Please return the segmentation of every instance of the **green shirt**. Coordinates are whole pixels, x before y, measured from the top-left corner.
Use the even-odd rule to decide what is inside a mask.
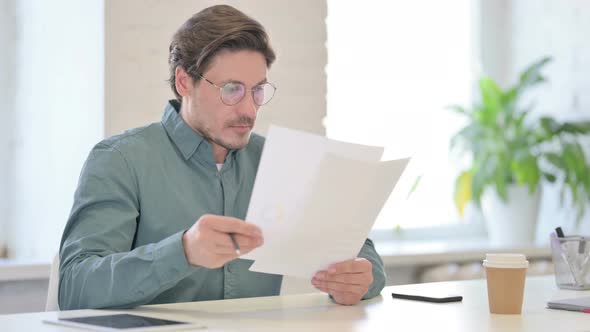
[[[265,138],[253,133],[246,148],[230,151],[221,169],[217,169],[211,145],[187,125],[178,113],[179,103],[172,101],[167,104],[161,122],[130,130],[120,135],[103,140],[93,148],[82,170],[71,213],[63,234],[60,251],[60,272],[59,305],[62,310],[86,308],[126,308],[146,304],[211,300],[278,295],[283,276],[248,271],[251,260],[236,259],[216,269],[193,266],[187,262],[182,245],[182,235],[202,215],[211,214],[245,218]],[[374,281],[365,298],[377,296],[385,284],[383,265],[371,242],[368,238],[359,255],[373,262]]]

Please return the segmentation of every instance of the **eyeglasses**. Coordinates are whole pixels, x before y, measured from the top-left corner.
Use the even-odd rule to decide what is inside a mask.
[[[221,101],[226,105],[231,106],[238,104],[245,96],[247,91],[251,91],[254,103],[259,106],[261,106],[269,102],[274,95],[276,88],[272,83],[266,82],[256,86],[251,89],[247,89],[243,83],[239,82],[226,82],[223,86],[219,86],[209,80],[201,75],[199,75],[200,77],[213,86],[219,89]]]

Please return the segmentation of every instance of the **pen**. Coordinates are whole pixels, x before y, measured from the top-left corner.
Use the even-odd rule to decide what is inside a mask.
[[[233,233],[230,233],[229,235],[232,241],[235,252],[237,255],[241,255],[240,249],[238,244]]]
[[[584,237],[580,237],[580,241],[578,245],[578,252],[579,254],[583,254],[585,253],[586,243],[586,238]]]
[[[557,237],[562,238],[564,238],[564,234],[562,229],[561,227],[557,227],[555,230],[557,235]]]

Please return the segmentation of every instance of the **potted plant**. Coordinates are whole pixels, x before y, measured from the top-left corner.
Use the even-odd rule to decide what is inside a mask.
[[[452,138],[451,149],[457,149],[462,153],[470,153],[472,157],[471,166],[460,173],[456,179],[454,199],[460,214],[463,215],[466,204],[472,200],[480,208],[487,222],[488,234],[492,243],[499,245],[514,245],[533,241],[537,216],[540,186],[543,180],[561,185],[562,204],[564,195],[568,190],[576,208],[578,220],[583,216],[586,204],[590,201],[590,168],[578,137],[590,133],[590,121],[561,123],[548,116],[534,118],[530,113],[533,105],[523,105],[522,96],[532,88],[546,81],[540,70],[552,59],[546,56],[521,72],[518,83],[503,91],[489,76],[479,79],[480,100],[470,108],[455,106],[450,108],[465,116],[469,122]]]

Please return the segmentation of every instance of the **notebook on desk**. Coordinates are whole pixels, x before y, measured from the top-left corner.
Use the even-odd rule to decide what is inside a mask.
[[[573,298],[551,301],[547,303],[548,308],[565,310],[576,311],[587,313],[590,313],[590,297],[582,297],[578,298]]]

